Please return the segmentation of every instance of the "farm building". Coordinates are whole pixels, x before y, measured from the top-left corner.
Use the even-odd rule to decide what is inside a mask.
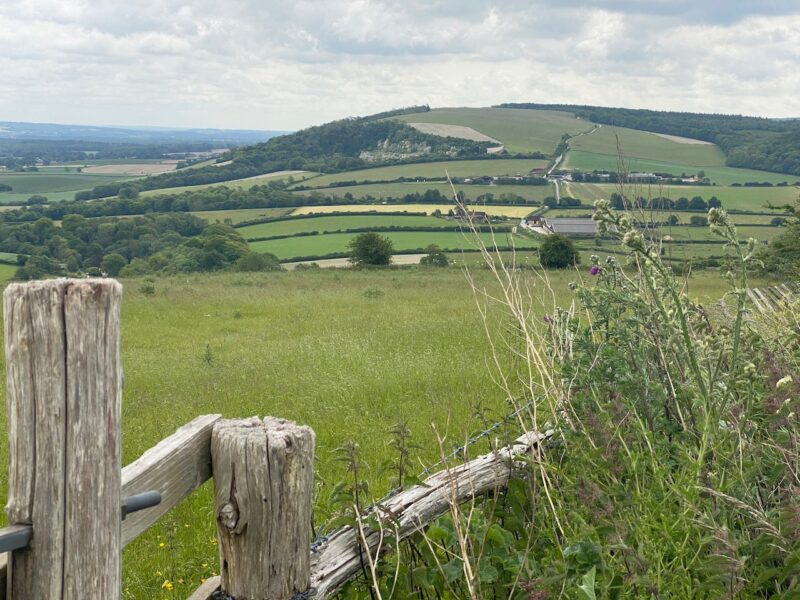
[[[553,233],[568,235],[595,235],[597,230],[595,221],[590,218],[543,218],[542,223],[544,227]]]
[[[465,210],[459,206],[454,211],[454,215],[456,219],[460,219],[476,221],[482,221],[489,222],[491,218],[487,212],[479,211],[471,211]]]

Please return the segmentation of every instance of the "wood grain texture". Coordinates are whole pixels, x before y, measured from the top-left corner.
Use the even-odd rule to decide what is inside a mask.
[[[109,279],[60,280],[8,285],[4,297],[10,456],[8,516],[10,524],[30,524],[35,532],[29,547],[12,553],[9,563],[8,594],[17,600],[99,598],[118,598],[120,578],[120,430],[121,372],[119,354],[119,317],[122,286]]]
[[[122,497],[151,490],[160,491],[162,499],[158,506],[129,514],[122,524],[122,545],[127,545],[211,477],[211,437],[213,426],[222,416],[216,414],[201,416],[188,423],[147,451],[138,459],[124,468],[122,472]]]
[[[309,573],[313,479],[313,463],[315,436],[311,429],[288,421],[267,417],[263,421],[255,417],[247,420],[221,420],[215,424],[211,443],[215,491],[215,507],[220,553],[220,572],[223,591],[238,600],[286,600],[298,592],[306,590],[309,584]]]

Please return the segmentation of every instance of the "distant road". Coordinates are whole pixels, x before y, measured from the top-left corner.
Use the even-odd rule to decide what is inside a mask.
[[[328,259],[301,261],[282,263],[282,267],[288,270],[293,270],[299,265],[306,265],[316,263],[321,268],[344,268],[352,266],[350,262],[349,258],[335,258],[333,259]],[[397,265],[412,265],[419,264],[421,258],[428,254],[401,254],[392,256],[392,264]]]

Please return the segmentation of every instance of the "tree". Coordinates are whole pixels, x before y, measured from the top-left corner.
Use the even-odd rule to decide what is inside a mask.
[[[715,196],[711,196],[713,197],[709,198],[708,203],[707,203],[709,208],[719,208],[722,206],[722,202]]]
[[[539,249],[540,261],[543,267],[547,268],[562,269],[580,264],[580,256],[576,250],[572,241],[563,235],[555,234],[547,237]]]
[[[780,227],[786,224],[786,219],[782,217],[774,217],[769,223],[773,226]]]
[[[667,222],[670,226],[678,225],[679,221],[679,217],[673,214],[668,217]]]
[[[688,208],[690,210],[707,210],[707,203],[703,198],[699,196],[695,196],[689,201]]]
[[[350,259],[353,264],[357,266],[371,266],[386,265],[390,264],[393,251],[393,246],[390,239],[375,233],[361,233],[353,238],[348,245],[350,252]]]
[[[101,270],[109,275],[113,277],[117,276],[122,268],[127,264],[127,260],[121,255],[117,253],[111,253],[104,256],[101,263]]]
[[[449,260],[446,254],[435,244],[430,244],[426,250],[427,255],[420,259],[420,264],[427,266],[445,267],[449,265]]]

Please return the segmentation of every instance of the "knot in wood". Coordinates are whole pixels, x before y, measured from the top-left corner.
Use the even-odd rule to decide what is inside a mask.
[[[239,520],[239,512],[236,506],[232,503],[228,502],[221,507],[219,513],[219,519],[221,524],[228,530],[234,530]]]

